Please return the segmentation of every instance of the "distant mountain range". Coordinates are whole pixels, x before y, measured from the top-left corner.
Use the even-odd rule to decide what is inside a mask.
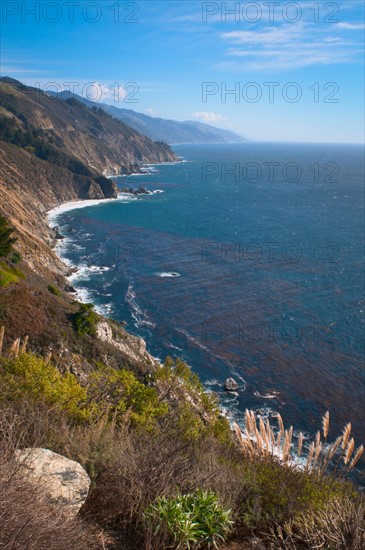
[[[171,145],[175,144],[190,143],[236,143],[247,142],[246,138],[236,133],[199,122],[193,121],[177,121],[154,117],[128,109],[121,108],[103,103],[90,101],[69,91],[65,91],[58,93],[53,92],[49,94],[65,100],[69,99],[73,97],[90,107],[99,107],[117,119],[121,121],[140,133],[148,137],[154,141],[162,141]]]

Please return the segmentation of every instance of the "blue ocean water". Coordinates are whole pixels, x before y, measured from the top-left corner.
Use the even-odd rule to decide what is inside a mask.
[[[62,243],[61,254],[79,269],[71,278],[84,300],[94,302],[99,310],[127,324],[127,329],[144,338],[151,353],[162,360],[168,355],[182,358],[198,373],[208,389],[218,392],[222,404],[233,418],[240,419],[245,408],[261,409],[263,413],[280,412],[287,423],[313,434],[324,412],[330,409],[334,437],[347,421],[352,421],[357,442],[365,441],[364,414],[364,154],[361,145],[337,145],[248,143],[236,145],[187,145],[173,148],[185,161],[172,165],[155,166],[150,173],[119,179],[120,186],[145,186],[154,193],[70,211],[59,216],[57,223],[67,239]],[[221,386],[228,375],[240,382],[237,395],[226,395]]]

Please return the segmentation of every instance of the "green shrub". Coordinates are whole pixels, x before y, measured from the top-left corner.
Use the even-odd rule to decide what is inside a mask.
[[[181,437],[196,441],[201,437],[210,434],[216,437],[223,443],[230,445],[232,441],[228,420],[222,417],[219,409],[217,397],[212,393],[206,391],[197,374],[192,371],[187,364],[178,359],[173,360],[168,356],[165,363],[153,376],[153,382],[159,394],[160,400],[165,400],[173,407]]]
[[[12,264],[16,264],[20,263],[20,262],[22,258],[21,253],[17,251],[13,251],[10,256],[9,259]]]
[[[17,268],[8,266],[5,262],[0,262],[0,287],[6,287],[12,284],[18,283],[20,279],[24,278],[24,273]]]
[[[94,310],[93,311],[94,305],[92,304],[80,304],[79,311],[75,314],[73,319],[75,330],[78,336],[90,335],[91,336],[95,335],[98,317]]]
[[[6,217],[0,215],[0,258],[6,258],[13,250],[13,244],[18,240],[14,237],[12,237],[12,234],[15,230],[10,226],[8,221]]]
[[[101,365],[97,370],[90,374],[89,378],[88,391],[91,400],[97,407],[99,414],[109,411],[110,416],[117,420],[122,418],[127,411],[132,426],[142,426],[148,429],[154,427],[156,419],[167,413],[168,409],[167,405],[159,401],[157,393],[155,389],[146,386],[137,379],[133,372],[125,370],[117,370],[111,367]]]
[[[50,284],[47,288],[50,293],[56,296],[61,296],[61,292],[55,285]]]
[[[74,376],[69,373],[62,374],[52,365],[47,363],[42,359],[32,354],[24,353],[15,358],[0,358],[1,392],[1,400],[14,402],[26,399],[34,403],[43,403],[50,406],[55,406],[67,413],[75,420],[84,420],[90,418],[92,411],[92,406],[86,406],[87,398],[87,390],[82,387]]]
[[[224,542],[232,524],[231,511],[225,509],[221,506],[215,493],[199,489],[191,493],[167,498],[163,496],[158,498],[145,512],[145,520],[150,536],[155,546],[157,541],[161,544],[160,548],[177,548],[181,549],[206,548],[218,548],[218,544]]]

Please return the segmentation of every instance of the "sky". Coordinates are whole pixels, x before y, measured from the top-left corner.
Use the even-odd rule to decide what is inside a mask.
[[[364,143],[364,0],[307,0],[217,1],[201,2],[197,0],[48,0],[1,0],[1,75],[15,78],[26,84],[54,91],[69,89],[90,99],[160,117],[181,120],[196,120],[235,131],[258,141]]]

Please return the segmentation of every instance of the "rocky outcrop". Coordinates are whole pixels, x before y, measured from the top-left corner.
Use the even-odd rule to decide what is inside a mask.
[[[37,448],[28,448],[16,451],[15,457],[20,466],[19,473],[28,479],[31,483],[35,483],[47,500],[53,504],[59,505],[63,512],[71,516],[76,515],[85,501],[87,497],[90,485],[90,479],[87,473],[79,463],[68,459],[47,449]]]
[[[121,329],[119,329],[119,335],[114,334],[112,329],[108,322],[102,321],[97,324],[96,333],[97,338],[103,342],[107,343],[120,351],[134,361],[146,361],[151,366],[158,366],[159,364],[146,350],[146,343],[142,338],[132,335]]]
[[[129,187],[122,187],[124,188],[120,189],[120,192],[125,193],[133,194],[134,195],[147,194],[151,194],[151,192],[146,189],[146,188],[142,186],[137,189],[136,189]]]
[[[229,392],[233,392],[237,391],[238,388],[238,384],[233,378],[229,377],[231,378],[227,378],[224,384],[224,390]]]

